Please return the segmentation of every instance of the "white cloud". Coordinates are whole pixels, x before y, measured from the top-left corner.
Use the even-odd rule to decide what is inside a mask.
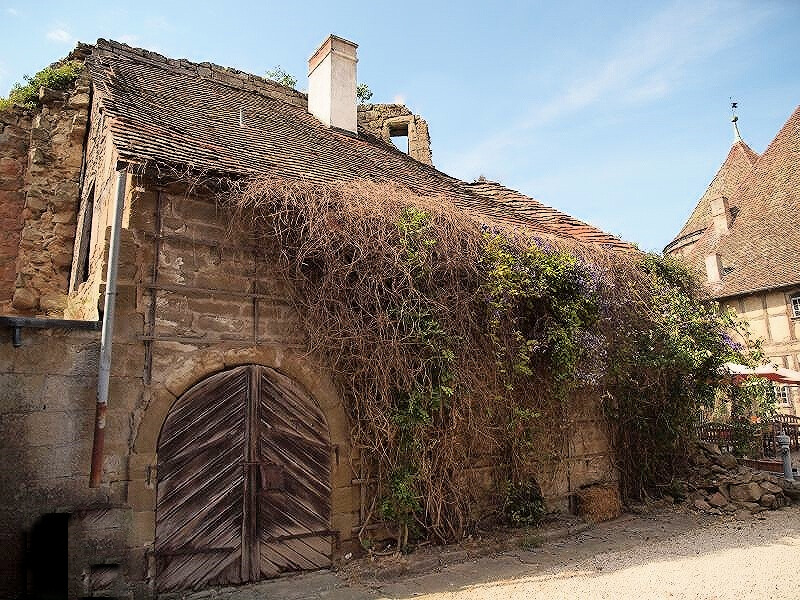
[[[74,39],[72,35],[68,31],[61,27],[56,27],[46,33],[46,38],[51,41],[59,43],[73,43]]]
[[[691,66],[729,47],[745,34],[757,27],[773,10],[761,5],[743,5],[733,8],[730,4],[710,3],[706,4],[678,1],[665,8],[611,48],[610,53],[602,60],[593,64],[587,61],[584,74],[573,74],[570,81],[559,91],[529,107],[514,119],[512,126],[479,141],[447,165],[450,171],[465,177],[492,163],[503,164],[509,152],[529,141],[531,131],[577,115],[588,109],[619,112],[630,106],[651,102],[667,96],[680,86]]]
[[[757,10],[746,11],[732,10],[729,5],[709,4],[690,4],[678,2],[663,10],[618,45],[607,59],[593,70],[594,74],[576,80],[568,88],[541,105],[534,108],[522,125],[529,128],[547,124],[569,114],[602,102],[617,105],[656,99],[667,95],[679,85],[688,66],[714,54],[727,47],[761,21],[764,15]]]
[[[19,16],[21,14],[20,13],[17,9],[9,7],[5,9],[5,12],[9,15],[13,17]]]
[[[152,16],[144,19],[144,24],[147,28],[159,30],[167,30],[172,29],[168,21],[165,17],[161,16]]]

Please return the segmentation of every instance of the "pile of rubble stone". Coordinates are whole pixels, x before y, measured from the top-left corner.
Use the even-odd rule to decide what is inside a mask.
[[[721,452],[718,446],[710,442],[698,441],[695,445],[689,458],[691,467],[686,489],[688,501],[699,511],[712,514],[730,513],[741,519],[762,511],[779,508],[800,501],[800,481],[787,481],[781,474],[756,470],[740,464],[733,454]]]

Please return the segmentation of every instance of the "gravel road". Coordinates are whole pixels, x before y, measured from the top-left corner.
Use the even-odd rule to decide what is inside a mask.
[[[573,537],[526,550],[522,549],[442,567],[435,572],[419,575],[400,576],[388,581],[345,581],[334,573],[321,572],[212,593],[218,600],[257,600],[271,598],[287,600],[369,600],[400,599],[443,600],[529,600],[570,598],[585,599],[704,599],[709,600],[800,599],[800,507],[794,506],[740,522],[728,517],[705,517],[677,510],[668,510],[648,515],[629,515]]]

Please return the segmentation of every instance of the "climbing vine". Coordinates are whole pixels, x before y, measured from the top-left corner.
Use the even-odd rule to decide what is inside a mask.
[[[399,186],[361,181],[333,186],[262,178],[233,185],[226,199],[235,210],[233,223],[255,228],[271,257],[276,255],[312,353],[333,372],[350,415],[356,475],[368,484],[362,536],[371,522],[389,526],[401,549],[419,538],[457,539],[489,513],[517,525],[537,522],[544,510],[539,483],[556,473],[565,455],[565,443],[576,397],[592,397],[602,404],[615,440],[624,493],[631,497],[655,492],[677,474],[698,408],[709,406],[720,392],[717,369],[726,360],[756,360],[733,317],[704,300],[690,273],[674,261],[633,251],[613,251],[481,225],[441,197],[421,197]],[[491,484],[480,474],[489,471]]]

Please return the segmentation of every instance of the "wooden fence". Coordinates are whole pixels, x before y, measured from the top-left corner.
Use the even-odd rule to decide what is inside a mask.
[[[779,454],[779,448],[776,441],[777,436],[782,430],[790,437],[790,450],[795,451],[800,451],[800,417],[792,415],[777,415],[757,430],[747,425],[713,422],[705,422],[698,425],[698,435],[699,439],[717,444],[723,452],[741,453],[747,449],[758,450],[763,456],[774,457]]]

